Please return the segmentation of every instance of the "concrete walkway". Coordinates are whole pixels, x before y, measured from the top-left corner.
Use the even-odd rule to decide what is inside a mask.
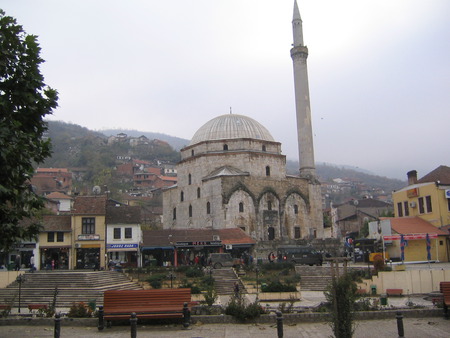
[[[193,325],[189,330],[184,330],[181,325],[153,326],[138,326],[137,337],[167,337],[214,338],[218,337],[229,338],[252,338],[277,337],[277,325],[261,324],[200,324]],[[412,319],[407,318],[403,320],[405,337],[450,337],[450,321],[442,318]],[[357,322],[356,329],[354,337],[374,338],[398,336],[397,323],[394,318],[393,320],[381,320],[361,321]],[[116,326],[99,332],[96,327],[69,327],[63,326],[60,333],[62,337],[81,337],[85,338],[96,337],[130,337],[130,326]],[[284,338],[295,337],[332,337],[332,331],[327,323],[317,322],[319,323],[299,323],[283,326]],[[53,327],[37,326],[0,326],[0,338],[19,337],[23,338],[34,337],[54,337]]]

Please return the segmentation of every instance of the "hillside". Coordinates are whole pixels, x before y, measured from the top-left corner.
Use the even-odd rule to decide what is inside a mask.
[[[144,132],[135,130],[123,129],[106,129],[101,131],[101,133],[107,136],[112,136],[116,135],[120,133],[124,133],[129,136],[136,137],[145,136],[150,139],[158,139],[166,142],[170,144],[174,149],[178,151],[184,147],[184,146],[188,145],[190,141],[188,140],[172,136],[160,133],[150,132]]]
[[[89,169],[86,178],[90,183],[101,184],[111,184],[111,182],[105,182],[107,176],[111,181],[111,170],[116,164],[116,157],[120,155],[151,161],[157,160],[175,163],[180,159],[179,149],[188,144],[189,140],[158,133],[144,132],[133,130],[105,130],[101,132],[93,131],[75,124],[55,121],[49,121],[49,127],[48,134],[52,141],[53,156],[47,160],[42,167],[83,167]],[[336,178],[357,180],[369,187],[376,189],[381,189],[389,193],[405,186],[406,182],[370,174],[368,172],[330,164],[316,164],[317,174],[322,182],[331,182]],[[139,137],[143,135],[149,139],[149,144],[134,147],[121,143],[108,144],[108,136],[120,134],[124,133],[131,137]],[[293,175],[298,174],[298,162],[287,160],[287,173]],[[158,142],[154,140],[161,140],[169,143]]]

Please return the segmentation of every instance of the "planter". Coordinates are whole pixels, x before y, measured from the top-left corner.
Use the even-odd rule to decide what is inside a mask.
[[[259,293],[258,297],[260,301],[281,301],[294,299],[295,300],[300,300],[301,294],[298,290],[297,292],[263,292]]]

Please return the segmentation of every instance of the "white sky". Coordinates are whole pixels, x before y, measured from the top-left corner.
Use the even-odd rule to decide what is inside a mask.
[[[291,24],[294,0],[129,0],[125,1],[105,0],[1,0],[0,7],[22,25],[27,33],[38,35],[43,57],[47,62],[41,68],[46,83],[59,91],[59,107],[50,119],[74,123],[95,130],[122,128],[163,133],[188,139],[208,120],[231,111],[251,117],[263,124],[282,145],[283,152],[290,159],[298,159],[292,65],[290,51],[292,40]],[[385,176],[406,179],[406,172],[415,169],[420,177],[442,164],[449,165],[450,49],[450,0],[297,0],[303,21],[304,40],[309,49],[308,66],[316,161],[357,166]]]

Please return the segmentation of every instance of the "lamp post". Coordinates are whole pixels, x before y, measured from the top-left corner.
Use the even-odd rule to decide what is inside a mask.
[[[24,281],[25,281],[25,277],[23,275],[19,275],[18,277],[17,275],[16,281],[18,282],[19,286],[19,300],[18,309],[18,313],[21,313],[21,286]]]
[[[177,278],[176,277],[176,275],[172,272],[174,271],[171,271],[168,276],[168,278],[169,278],[171,282],[170,287],[173,288],[173,279]]]
[[[258,287],[259,281],[259,268],[257,267],[255,268],[256,278],[256,283],[257,293],[256,297],[258,300],[259,289],[259,285]]]

